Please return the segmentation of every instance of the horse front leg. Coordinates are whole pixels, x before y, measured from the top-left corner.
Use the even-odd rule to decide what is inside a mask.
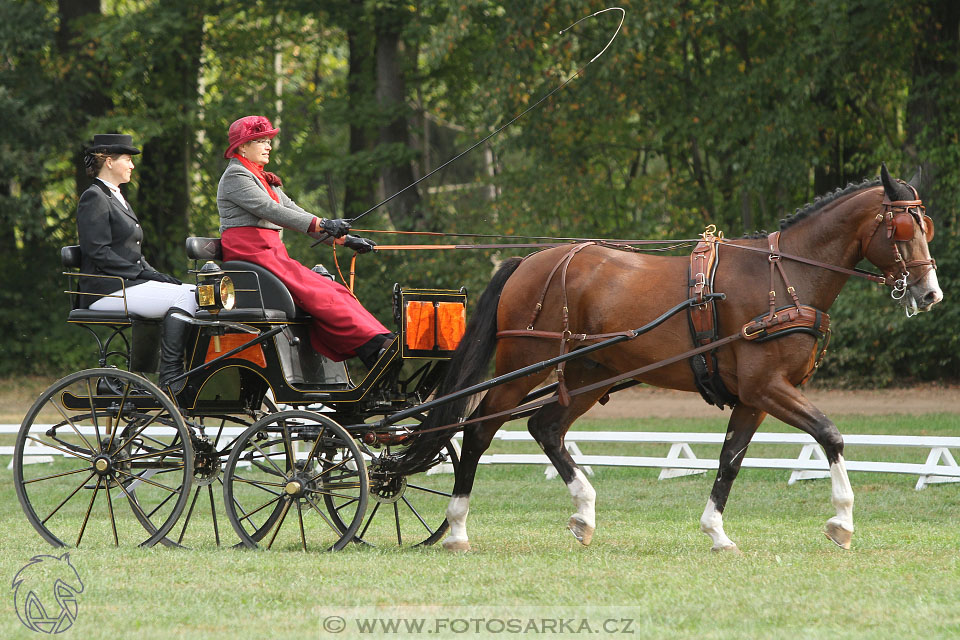
[[[733,410],[729,421],[725,439],[720,453],[718,471],[710,496],[700,520],[701,531],[710,537],[713,543],[711,550],[717,552],[726,551],[739,553],[737,546],[726,534],[723,527],[723,513],[732,485],[738,474],[749,443],[767,413],[739,403]]]
[[[842,436],[834,423],[803,396],[800,391],[786,380],[774,381],[758,392],[750,401],[782,421],[811,435],[823,449],[828,460],[831,479],[831,501],[837,514],[828,520],[824,531],[827,537],[843,549],[850,549],[854,529],[853,518],[854,495],[848,476],[843,455],[844,444]]]

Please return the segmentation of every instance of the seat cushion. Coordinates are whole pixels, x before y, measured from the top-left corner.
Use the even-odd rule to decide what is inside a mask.
[[[245,322],[285,321],[289,319],[287,315],[283,310],[277,309],[272,309],[250,308],[245,307],[243,308],[235,308],[231,310],[222,310],[217,315],[204,311],[198,311],[196,315],[196,319],[207,320],[213,320],[217,319],[226,321]]]
[[[129,323],[135,321],[150,320],[141,316],[134,314],[127,314],[122,311],[99,311],[87,309],[74,309],[68,314],[68,322],[125,322]]]

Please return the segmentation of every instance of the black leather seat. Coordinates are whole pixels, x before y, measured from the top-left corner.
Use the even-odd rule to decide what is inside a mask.
[[[71,310],[68,316],[68,321],[72,322],[105,323],[109,324],[122,323],[129,323],[135,320],[145,320],[140,316],[119,311],[100,311],[80,308],[81,293],[71,293],[70,297],[71,303]],[[64,269],[69,272],[71,276],[77,276],[84,275],[75,270],[80,269],[81,261],[81,251],[79,245],[61,246],[61,262]],[[117,287],[121,287],[121,281],[117,279]],[[96,298],[94,295],[85,297]]]
[[[270,271],[258,265],[244,261],[221,262],[221,267],[233,281],[236,292],[236,301],[235,308],[229,311],[221,311],[218,315],[219,319],[240,321],[247,320],[276,320],[307,321],[311,317],[296,306],[291,295],[285,285]],[[213,260],[222,261],[222,248],[220,238],[211,238],[191,237],[186,240],[187,257],[196,260]],[[196,317],[206,317],[204,313]]]

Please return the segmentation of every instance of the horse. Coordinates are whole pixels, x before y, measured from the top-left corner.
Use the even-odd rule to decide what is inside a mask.
[[[839,188],[781,221],[778,233],[717,242],[713,289],[726,297],[715,304],[718,331],[731,337],[711,354],[731,412],[714,483],[699,523],[715,551],[739,552],[736,544],[724,532],[722,514],[748,445],[767,414],[811,435],[823,449],[829,464],[834,515],[827,520],[824,534],[843,549],[851,548],[854,494],[845,468],[843,439],[835,424],[803,395],[799,387],[811,374],[820,352],[814,330],[788,331],[764,341],[744,339],[752,335],[746,328],[779,322],[775,300],[787,300],[825,316],[838,294],[864,258],[885,274],[873,278],[890,286],[909,315],[929,310],[943,298],[928,247],[934,229],[916,190],[920,172],[909,183],[893,179],[883,165],[879,179]],[[564,245],[503,262],[480,297],[438,397],[483,381],[494,354],[496,377],[557,356],[557,339],[568,347],[578,336],[583,344],[644,325],[689,298],[692,272],[689,257],[654,255],[587,243],[574,250]],[[582,545],[590,545],[596,526],[595,506],[596,492],[564,447],[564,436],[575,420],[608,394],[619,374],[652,386],[695,392],[699,386],[688,358],[668,360],[694,346],[686,314],[676,314],[645,334],[565,362],[557,401],[538,407],[528,420],[528,430],[566,483],[576,509],[567,526]],[[551,372],[544,370],[490,388],[465,422],[468,398],[442,404],[429,412],[396,464],[411,472],[441,451],[458,423],[464,430],[460,461],[446,515],[450,528],[442,547],[454,551],[470,550],[466,521],[478,461],[510,414]]]

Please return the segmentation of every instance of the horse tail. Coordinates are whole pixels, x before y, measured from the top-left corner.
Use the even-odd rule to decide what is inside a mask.
[[[467,324],[464,335],[448,364],[448,373],[438,387],[436,396],[440,397],[477,384],[485,378],[489,363],[496,350],[497,314],[500,296],[506,283],[523,260],[515,257],[505,260],[496,272],[477,302],[474,313]],[[397,460],[397,470],[404,473],[414,473],[426,470],[454,435],[455,430],[442,429],[419,435]],[[466,397],[432,408],[418,430],[424,430],[457,423],[462,419],[470,398]]]

